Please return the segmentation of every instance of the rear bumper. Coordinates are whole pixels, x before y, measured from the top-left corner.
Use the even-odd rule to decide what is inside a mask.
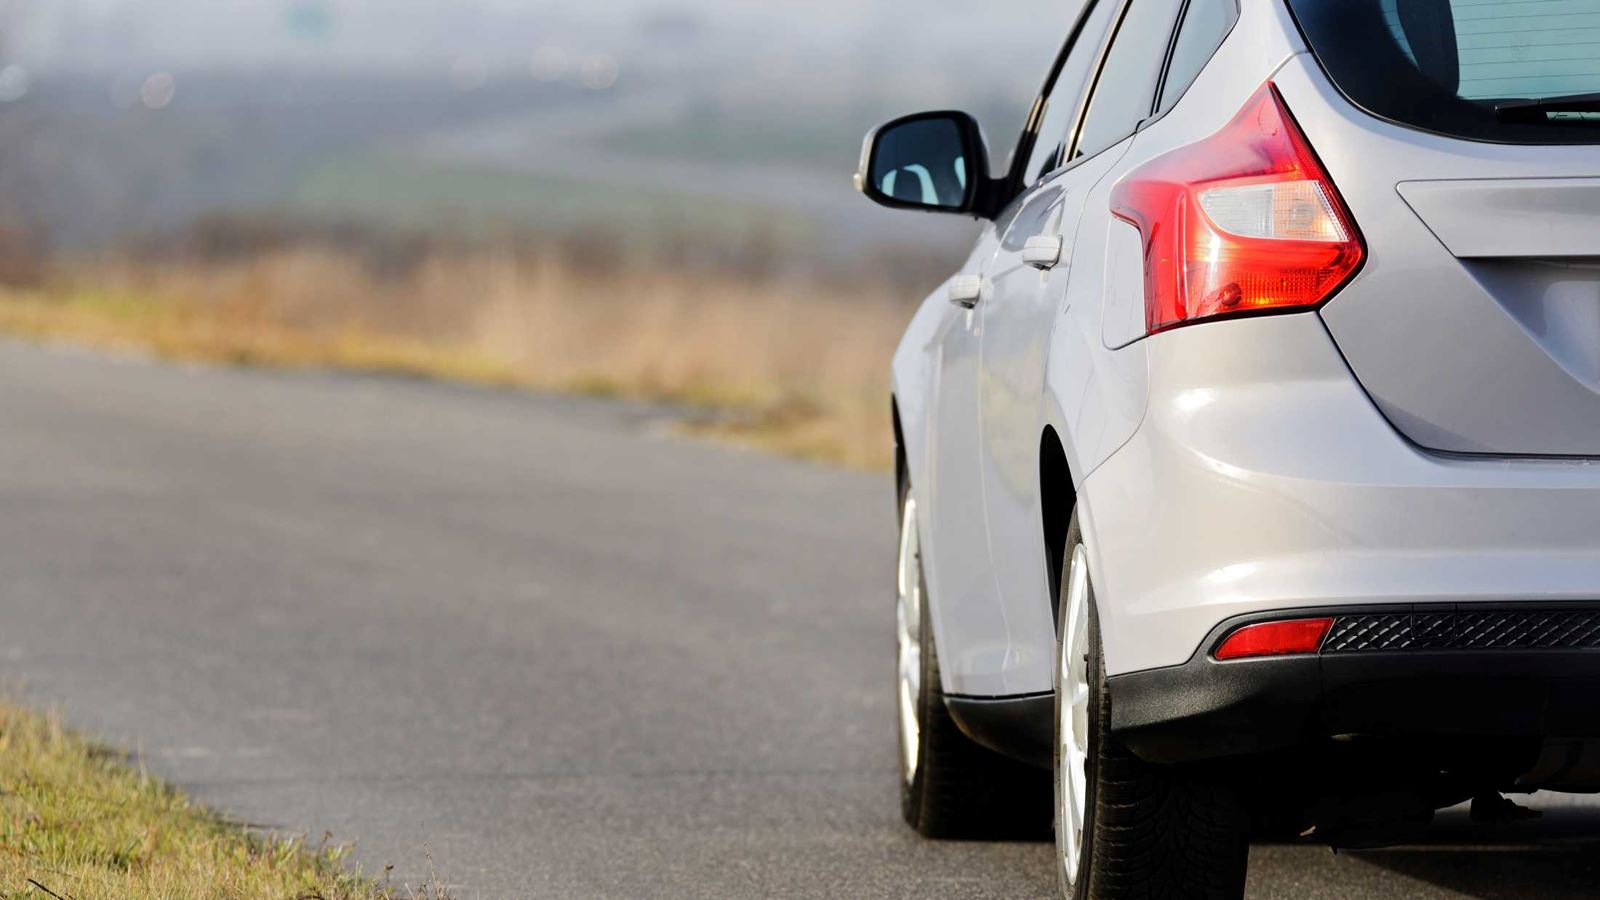
[[[1107,674],[1113,676],[1185,666],[1218,624],[1251,614],[1281,610],[1452,604],[1510,604],[1600,601],[1600,461],[1450,457],[1418,449],[1393,430],[1356,382],[1316,314],[1296,314],[1196,325],[1148,337],[1149,404],[1134,436],[1082,481],[1078,498],[1102,629]]]
[[[1369,608],[1301,609],[1237,617],[1213,629],[1194,656],[1183,665],[1110,677],[1112,731],[1139,756],[1153,762],[1183,762],[1284,749],[1339,735],[1600,738],[1600,645],[1590,630],[1600,631],[1600,606],[1570,604],[1501,606],[1431,604]],[[1339,623],[1319,654],[1222,662],[1210,658],[1210,650],[1235,628],[1253,621],[1321,614],[1334,615]],[[1477,628],[1484,621],[1496,623],[1490,632]]]

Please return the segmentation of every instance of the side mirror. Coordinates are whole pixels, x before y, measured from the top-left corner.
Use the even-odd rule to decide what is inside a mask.
[[[855,177],[855,188],[875,202],[888,207],[951,213],[982,214],[990,189],[987,145],[979,127],[972,116],[961,112],[945,111],[922,113],[894,120],[869,132],[864,143],[860,168]]]

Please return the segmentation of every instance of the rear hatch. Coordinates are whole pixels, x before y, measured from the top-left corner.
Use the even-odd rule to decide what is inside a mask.
[[[1365,238],[1370,256],[1362,273],[1323,308],[1322,316],[1357,378],[1397,429],[1423,447],[1452,452],[1501,455],[1600,456],[1600,147],[1600,0],[1288,0],[1314,55],[1295,58],[1276,79],[1285,101],[1320,156]]]

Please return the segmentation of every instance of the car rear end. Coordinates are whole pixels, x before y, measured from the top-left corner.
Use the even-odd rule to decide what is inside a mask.
[[[1589,0],[1288,0],[1290,36],[1310,50],[1290,56],[1227,129],[1151,159],[1133,152],[1112,212],[1143,240],[1150,405],[1134,438],[1086,478],[1082,492],[1102,612],[1115,732],[1145,758],[1174,762],[1309,746],[1321,740],[1431,739],[1496,786],[1600,788],[1600,621],[1600,147],[1600,64],[1600,4]]]

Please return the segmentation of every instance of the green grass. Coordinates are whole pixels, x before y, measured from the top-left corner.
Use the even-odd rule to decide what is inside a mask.
[[[357,900],[446,897],[438,887],[401,892],[381,885],[347,866],[347,849],[260,834],[204,808],[136,767],[121,755],[64,729],[56,718],[0,704],[0,897],[72,900],[231,898]]]

